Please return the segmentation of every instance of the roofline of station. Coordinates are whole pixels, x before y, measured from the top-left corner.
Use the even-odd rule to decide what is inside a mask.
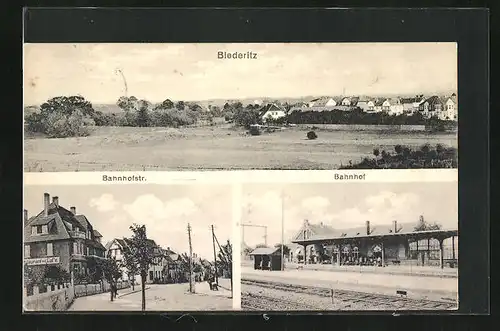
[[[328,242],[342,242],[348,241],[352,242],[358,240],[364,240],[377,239],[381,240],[390,238],[399,237],[410,238],[419,240],[422,239],[446,239],[454,236],[458,236],[458,230],[429,230],[427,231],[406,232],[400,233],[395,233],[375,235],[362,235],[339,237],[332,237],[316,238],[304,240],[292,240],[292,244],[293,243],[301,245],[308,244],[314,244]]]

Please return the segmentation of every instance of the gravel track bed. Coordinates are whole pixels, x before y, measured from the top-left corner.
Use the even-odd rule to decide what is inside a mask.
[[[242,279],[242,308],[256,309],[261,310],[313,310],[315,309],[324,310],[439,310],[456,309],[456,304],[452,302],[417,299],[352,291],[332,289],[317,287],[292,285],[284,283],[267,281],[261,281]],[[290,307],[288,308],[277,308],[277,306]],[[279,299],[278,302],[273,302],[274,299]],[[303,307],[301,308],[293,307],[294,305]],[[264,308],[257,308],[260,304]]]

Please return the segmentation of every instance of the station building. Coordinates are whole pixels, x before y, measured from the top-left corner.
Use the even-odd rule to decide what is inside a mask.
[[[410,264],[420,266],[457,267],[458,263],[458,230],[454,229],[423,230],[416,230],[418,222],[400,223],[394,220],[391,224],[372,226],[368,220],[364,227],[338,230],[323,224],[312,224],[306,219],[301,228],[292,240],[291,248],[287,260],[292,262],[308,264],[315,263],[328,263],[340,265],[397,265]]]

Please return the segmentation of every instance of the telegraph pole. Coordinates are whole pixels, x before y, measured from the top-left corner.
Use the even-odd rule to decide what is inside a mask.
[[[231,257],[227,257],[229,260],[230,278],[231,290],[231,299],[233,296],[233,269],[232,260],[232,256]],[[230,242],[228,238],[227,243],[227,247],[230,247]],[[231,250],[232,252],[232,249]]]
[[[217,265],[217,258],[216,254],[215,241],[214,227],[215,226],[211,225],[212,237],[213,244],[214,260],[214,271],[215,283],[218,285]]]
[[[282,206],[281,214],[282,218],[281,223],[282,228],[280,229],[282,230],[281,237],[281,269],[283,272],[284,268],[284,194],[282,191],[282,195],[281,208]]]
[[[187,230],[188,230],[189,250],[189,289],[190,293],[194,293],[193,278],[193,270],[192,251],[191,232],[191,227],[189,223],[188,222]]]

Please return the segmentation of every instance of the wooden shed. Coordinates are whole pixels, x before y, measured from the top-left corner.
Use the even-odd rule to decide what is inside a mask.
[[[267,247],[260,247],[262,248],[257,248],[249,254],[254,257],[254,269],[259,270],[281,270],[281,251],[279,248]]]

